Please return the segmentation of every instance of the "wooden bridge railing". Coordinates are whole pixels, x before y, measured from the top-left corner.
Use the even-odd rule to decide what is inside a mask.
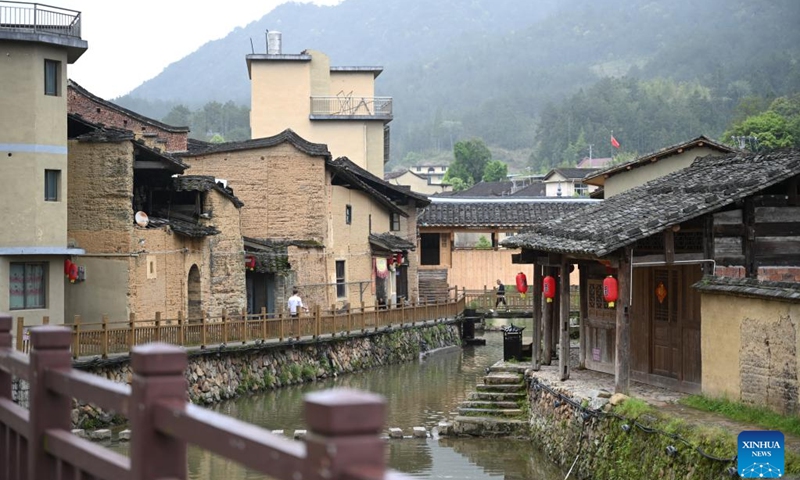
[[[31,348],[30,357],[12,349],[11,316],[0,315],[0,480],[88,479],[131,480],[187,479],[187,444],[192,443],[278,480],[403,480],[411,477],[385,469],[385,441],[379,437],[385,418],[385,400],[371,393],[342,389],[324,391],[305,395],[305,418],[309,432],[304,442],[289,440],[262,428],[187,403],[186,353],[176,346],[157,343],[133,347],[131,354],[133,376],[131,386],[123,385],[72,369],[70,348],[73,336],[67,327],[42,326],[31,329]],[[71,434],[70,416],[73,397],[128,417],[132,432],[129,458]],[[13,403],[11,396],[13,376],[30,383],[30,410]]]
[[[459,298],[464,298],[467,306],[473,305],[479,311],[487,311],[491,309],[495,309],[497,288],[485,288],[482,290],[462,290],[459,294]],[[507,305],[510,310],[532,310],[533,306],[533,298],[532,291],[529,289],[526,295],[522,295],[515,290],[507,286],[505,296]],[[580,307],[580,303],[579,290],[577,285],[571,286],[570,303],[570,312],[577,312]]]
[[[181,311],[174,317],[165,317],[159,312],[154,319],[139,320],[133,313],[125,322],[113,322],[105,315],[100,322],[85,323],[80,316],[75,316],[71,329],[71,350],[74,358],[85,356],[101,356],[105,358],[110,354],[129,353],[134,346],[154,342],[159,342],[181,346],[201,346],[237,342],[244,343],[254,340],[281,340],[306,336],[337,335],[360,331],[364,332],[390,326],[453,317],[464,311],[464,297],[452,297],[434,302],[428,302],[389,308],[368,307],[322,310],[319,306],[293,317],[285,313],[269,314],[264,310],[259,314],[248,314],[244,311],[232,315],[224,311],[219,317],[211,317],[203,313],[202,318],[187,320]],[[32,347],[22,317],[17,317],[15,349],[28,353]]]

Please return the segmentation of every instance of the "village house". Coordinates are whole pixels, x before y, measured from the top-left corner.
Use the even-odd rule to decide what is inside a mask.
[[[555,220],[533,226],[528,232],[502,241],[503,246],[522,248],[521,261],[534,264],[534,285],[542,285],[542,266],[553,276],[575,264],[579,265],[581,296],[581,363],[589,369],[614,374],[617,391],[627,392],[630,379],[687,392],[721,395],[752,402],[786,403],[790,398],[795,411],[798,373],[796,321],[800,286],[800,191],[800,151],[792,150],[767,153],[742,153],[698,158],[689,166],[613,195],[608,199]],[[568,332],[561,330],[559,367],[563,379],[569,376],[566,345]],[[613,306],[604,297],[604,281],[611,275],[619,295]],[[569,289],[560,284],[559,289],[569,298]],[[538,308],[533,317],[537,322],[542,318]]]
[[[401,170],[384,174],[384,179],[394,185],[403,186],[408,186],[412,191],[428,195],[433,195],[450,191],[452,186],[440,181],[434,182],[431,176],[429,176],[414,172],[412,169],[403,169]]]
[[[628,162],[609,166],[601,169],[596,169],[585,176],[582,181],[592,189],[600,188],[604,197],[608,198],[628,189],[656,178],[689,166],[697,157],[716,156],[724,155],[734,152],[732,148],[701,135],[691,140],[683,142],[637,158]]]
[[[298,54],[284,54],[281,50],[281,32],[269,31],[268,36],[268,52],[264,54],[250,54],[246,56],[248,73],[251,80],[251,125],[252,139],[274,136],[289,128],[308,141],[327,145],[334,157],[346,156],[356,164],[378,177],[383,178],[385,163],[389,161],[390,146],[389,123],[393,119],[392,97],[375,97],[375,80],[382,71],[382,67],[366,66],[331,66],[329,57],[322,52],[306,50]]]
[[[417,258],[414,252],[416,233],[416,209],[429,203],[425,196],[392,185],[345,158],[332,159],[326,145],[308,142],[290,129],[272,137],[219,144],[190,141],[190,151],[182,156],[195,173],[223,179],[244,202],[241,222],[247,253],[254,261],[247,273],[248,309],[255,312],[265,309],[269,312],[282,311],[293,288],[300,289],[304,301],[309,305],[338,308],[396,304],[400,298],[413,300],[417,298]]]
[[[432,203],[421,211],[418,217],[421,296],[435,298],[442,295],[447,287],[457,286],[473,290],[494,289],[497,278],[511,284],[521,267],[512,262],[512,255],[519,252],[501,245],[501,240],[525,230],[538,223],[554,219],[597,202],[596,200],[569,198],[562,199],[511,197],[500,199],[483,198],[441,197],[431,197]]]
[[[68,321],[79,315],[82,322],[99,323],[105,314],[110,322],[128,321],[132,313],[140,320],[162,319],[197,321],[204,315],[219,317],[223,311],[238,313],[245,307],[244,253],[239,211],[243,203],[212,177],[182,175],[188,167],[180,159],[150,147],[131,131],[96,125],[77,115],[70,115],[68,124],[69,148],[69,192],[66,200],[69,242],[85,251],[82,255],[70,257],[80,271],[79,277],[65,286],[65,310]]]
[[[589,185],[584,182],[584,177],[592,174],[598,170],[594,168],[554,168],[544,176],[543,180],[546,190],[546,196],[551,197],[587,197],[598,187]]]
[[[3,159],[2,175],[5,184],[0,193],[0,221],[3,227],[0,233],[0,290],[7,293],[0,296],[0,311],[9,312],[15,317],[24,316],[29,325],[41,324],[46,317],[52,325],[64,323],[65,260],[84,251],[67,241],[67,178],[68,174],[67,137],[67,67],[78,60],[88,48],[87,42],[81,39],[80,12],[52,7],[39,6],[52,21],[39,25],[6,23],[0,26],[0,87],[0,153]],[[11,18],[28,19],[32,4],[12,4],[2,7]]]

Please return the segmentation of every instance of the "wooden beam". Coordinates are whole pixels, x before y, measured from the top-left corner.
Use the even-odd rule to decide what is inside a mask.
[[[533,283],[532,287],[533,305],[533,330],[532,334],[533,338],[532,349],[532,367],[534,371],[540,371],[541,359],[542,309],[542,266],[534,263],[533,270]]]
[[[570,318],[570,293],[569,270],[570,264],[565,255],[562,259],[560,271],[561,275],[560,290],[560,315],[559,364],[560,380],[563,381],[569,379],[570,347],[569,322]]]
[[[665,260],[667,264],[672,264],[674,261],[675,252],[674,241],[674,233],[672,229],[668,228],[663,232],[664,238],[665,256]]]
[[[546,301],[544,309],[543,338],[543,350],[541,356],[541,365],[550,365],[552,357],[552,330],[554,303],[550,301]],[[544,272],[548,275],[552,276],[552,267],[545,267]]]
[[[703,254],[706,259],[714,259],[715,257],[714,237],[715,233],[714,226],[714,219],[713,215],[706,215],[704,219],[703,234]],[[705,262],[702,266],[703,275],[714,275],[714,265],[710,262]]]
[[[579,368],[585,368],[586,364],[586,356],[588,332],[587,320],[588,318],[588,268],[585,266],[579,266],[579,298],[580,302],[579,311]]]
[[[745,230],[743,238],[743,248],[745,259],[745,273],[748,278],[757,278],[757,268],[755,260],[755,206],[752,198],[747,198],[744,200],[743,217],[743,221]]]
[[[629,314],[631,277],[630,258],[630,248],[626,247],[619,258],[618,283],[619,294],[616,309],[616,348],[614,364],[615,380],[615,392],[628,395],[630,383],[630,318]]]

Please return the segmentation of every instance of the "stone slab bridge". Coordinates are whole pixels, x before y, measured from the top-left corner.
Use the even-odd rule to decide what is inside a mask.
[[[191,404],[186,401],[187,383],[184,373],[187,366],[187,355],[179,346],[157,343],[136,346],[131,349],[132,385],[123,385],[72,369],[72,332],[66,327],[42,326],[30,330],[30,356],[12,349],[12,317],[0,313],[0,480],[91,479],[128,480],[187,479],[187,445],[191,443],[279,480],[409,480],[409,476],[386,469],[385,441],[379,437],[385,422],[385,400],[378,395],[347,389],[336,389],[307,394],[305,398],[305,418],[309,431],[304,441],[293,441],[259,427]],[[132,430],[130,458],[71,434],[70,414],[73,397],[127,417]],[[11,400],[11,389],[13,376],[30,382],[30,409],[24,409]]]

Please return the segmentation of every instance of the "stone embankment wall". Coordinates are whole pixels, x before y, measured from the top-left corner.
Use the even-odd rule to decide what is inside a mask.
[[[734,435],[689,425],[679,419],[662,414],[643,402],[629,401],[626,396],[600,393],[595,398],[582,398],[569,391],[532,380],[529,389],[531,423],[530,434],[533,442],[541,447],[547,457],[567,471],[571,469],[571,478],[599,480],[673,478],[690,479],[729,478],[729,468],[735,468],[736,442]],[[697,446],[707,455],[732,461],[712,460],[699,452]]]
[[[189,387],[188,396],[195,404],[211,404],[243,394],[271,389],[359,371],[379,366],[416,360],[427,352],[460,344],[458,326],[452,322],[407,329],[382,330],[358,336],[330,338],[295,342],[288,344],[269,344],[190,351],[186,375]],[[75,367],[119,383],[131,383],[132,373],[127,357],[104,361],[78,363]],[[73,409],[73,423],[75,428],[93,429],[113,423],[118,419],[89,405],[82,404]],[[14,384],[14,399],[27,408],[28,388],[24,381]]]

